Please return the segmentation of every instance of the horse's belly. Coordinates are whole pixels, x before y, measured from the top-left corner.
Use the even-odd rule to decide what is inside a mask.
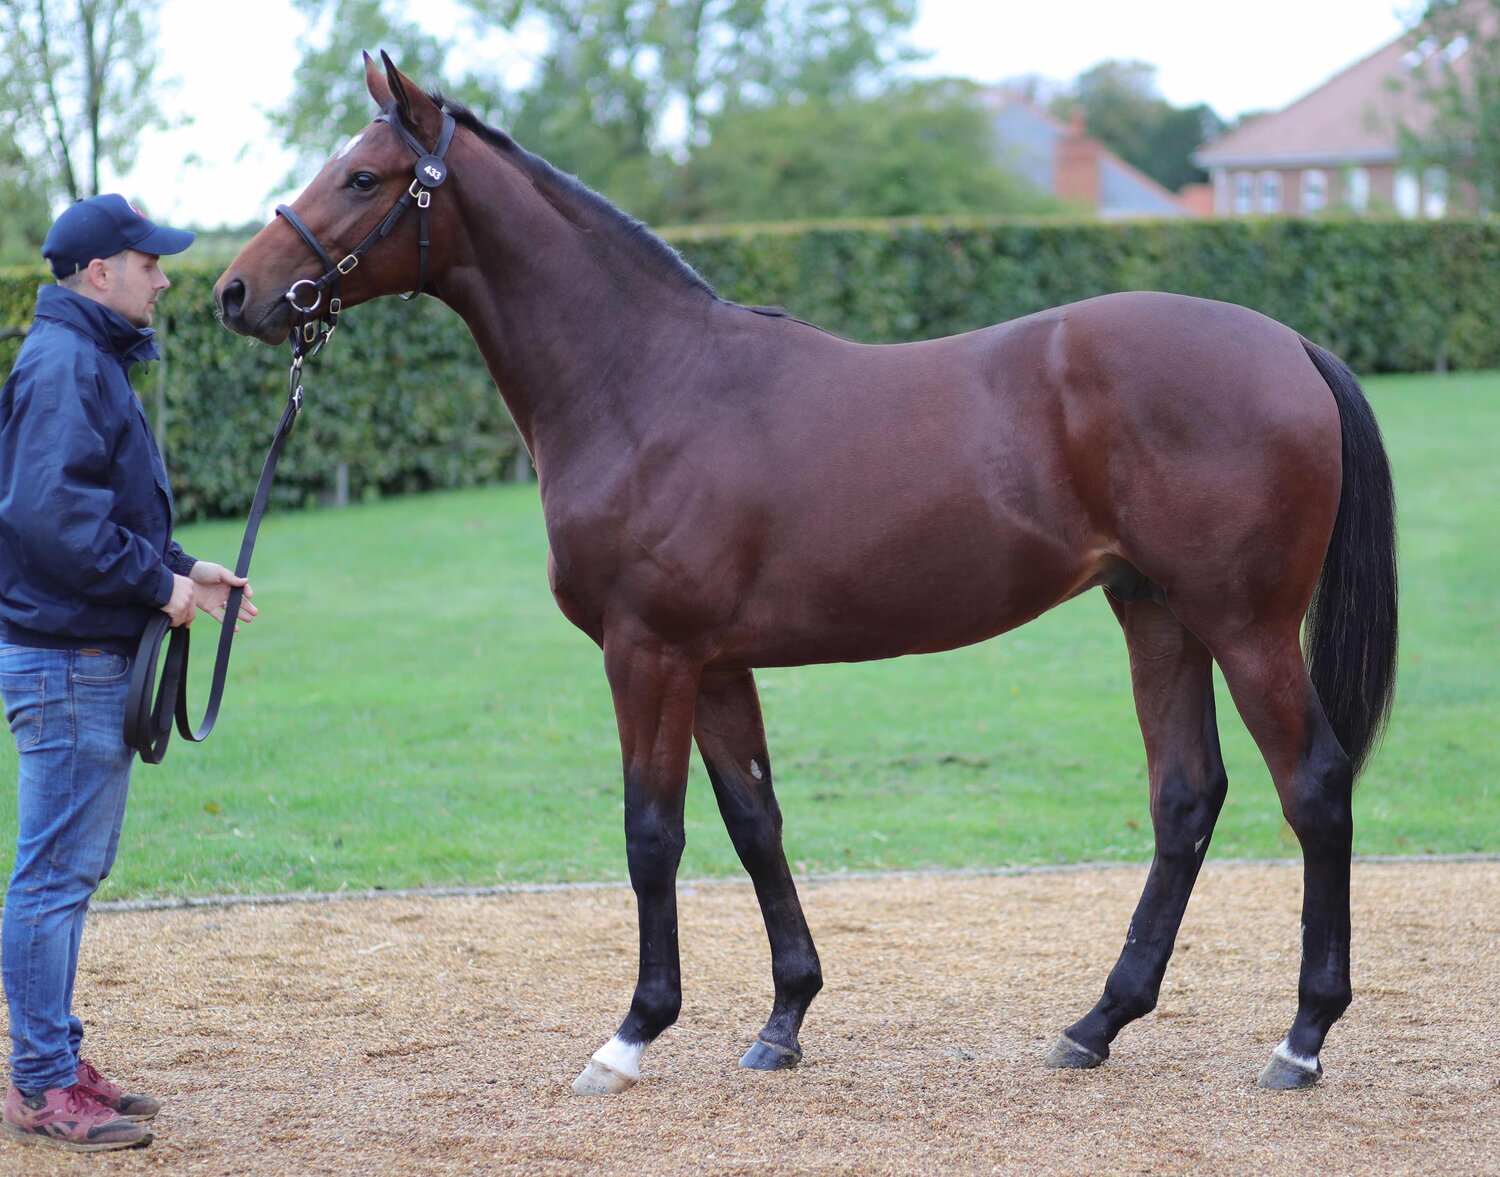
[[[1096,573],[1094,554],[1067,549],[1054,541],[986,545],[983,535],[965,537],[962,552],[934,542],[903,560],[899,548],[877,560],[857,561],[846,568],[833,568],[821,561],[799,567],[771,568],[747,597],[718,645],[717,663],[751,666],[788,665],[841,661],[861,661],[951,649],[981,641],[1025,623],[1077,592]]]

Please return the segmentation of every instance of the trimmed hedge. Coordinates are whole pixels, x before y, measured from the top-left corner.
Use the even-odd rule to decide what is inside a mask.
[[[409,304],[388,298],[346,313],[328,347],[305,367],[306,406],[278,465],[271,501],[280,506],[301,506],[330,498],[343,482],[351,499],[496,482],[515,464],[521,442],[462,320],[434,299],[419,299]],[[245,514],[288,389],[289,348],[271,349],[225,332],[213,315],[212,286],[221,269],[179,263],[166,268],[173,287],[163,297],[156,320],[164,360],[135,368],[135,381],[163,445],[181,520]],[[30,322],[38,284],[48,278],[39,270],[0,273],[0,329]],[[8,371],[21,341],[0,339],[0,370]]]
[[[1284,322],[1366,372],[1500,366],[1500,337],[1491,326],[1500,319],[1500,224],[1473,221],[1323,220],[1267,219],[1106,223],[935,221],[753,228],[726,232],[688,231],[673,236],[682,253],[729,299],[782,305],[792,312],[851,338],[890,342],[954,334],[1100,294],[1131,289],[1165,290],[1240,303]]]
[[[1102,223],[959,220],[874,222],[681,231],[668,236],[725,299],[778,306],[851,338],[887,343],[957,333],[1079,299],[1128,288],[1168,290],[1242,303],[1296,328],[1364,372],[1500,367],[1500,225],[1481,221],[1271,220]],[[506,411],[462,322],[432,299],[406,304],[388,298],[352,310],[307,377],[309,403],[279,466],[275,502],[290,506],[327,498],[345,470],[352,498],[496,481],[517,462],[519,444]],[[223,332],[212,315],[211,288],[219,270],[180,262],[169,269],[174,285],[159,321],[166,359],[139,376],[139,386],[162,435],[184,519],[244,513],[285,393],[287,356]],[[28,324],[42,269],[0,272],[0,333]],[[20,340],[0,337],[0,370],[8,370]]]

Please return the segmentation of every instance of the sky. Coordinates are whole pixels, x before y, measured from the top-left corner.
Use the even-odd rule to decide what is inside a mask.
[[[1176,107],[1205,103],[1227,120],[1249,111],[1281,108],[1402,33],[1413,5],[1402,0],[1259,0],[1249,5],[1221,5],[1205,0],[923,0],[910,40],[932,56],[912,71],[922,76],[953,75],[990,83],[1031,73],[1065,83],[1104,59],[1141,60],[1156,67],[1159,92]],[[147,135],[132,173],[104,181],[143,205],[157,220],[208,227],[270,218],[275,204],[294,193],[274,190],[290,165],[274,142],[263,112],[286,101],[306,24],[305,11],[290,0],[162,0],[157,78],[171,83],[161,101],[182,126]],[[470,54],[504,64],[514,79],[524,76],[529,49],[522,39],[497,34],[478,42],[455,0],[426,0],[421,9],[424,27],[441,36],[455,36]],[[442,79],[416,79],[426,86],[440,86]],[[527,144],[545,156],[546,144]]]

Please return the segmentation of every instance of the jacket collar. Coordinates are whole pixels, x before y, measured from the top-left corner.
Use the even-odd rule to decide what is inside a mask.
[[[49,284],[39,289],[36,312],[38,318],[56,321],[74,328],[125,363],[154,360],[160,357],[155,331],[149,328],[138,328],[112,309],[60,286]]]

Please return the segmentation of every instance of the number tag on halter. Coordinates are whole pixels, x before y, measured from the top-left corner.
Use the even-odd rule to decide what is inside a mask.
[[[443,160],[433,155],[427,155],[417,161],[415,172],[418,181],[426,187],[436,187],[442,184],[446,178],[447,170]]]

